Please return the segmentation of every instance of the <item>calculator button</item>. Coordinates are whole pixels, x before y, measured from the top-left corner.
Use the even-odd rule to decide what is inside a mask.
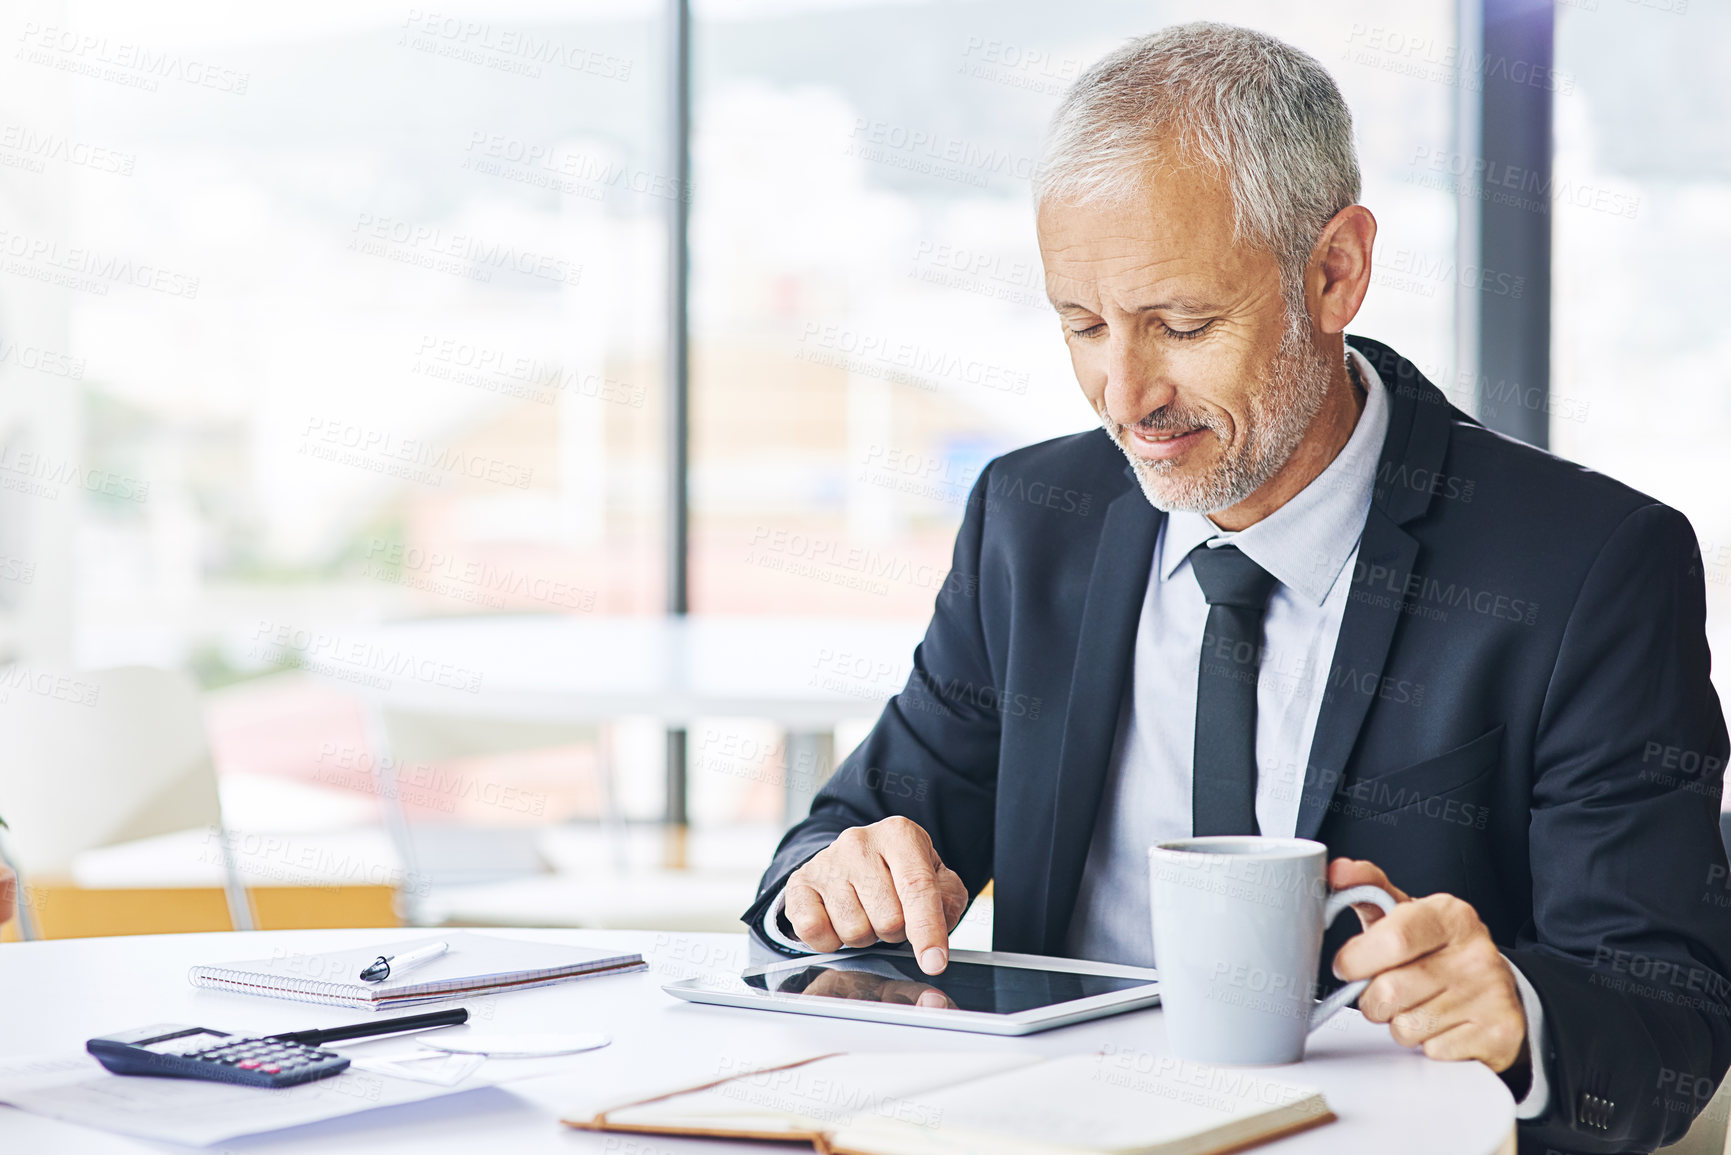
[[[248,1070],[258,1069],[262,1064],[258,1061],[253,1059],[240,1060],[237,1065],[239,1069]]]
[[[273,1064],[264,1066],[261,1068],[264,1073],[271,1074],[276,1074],[281,1072],[282,1068],[278,1065]]]

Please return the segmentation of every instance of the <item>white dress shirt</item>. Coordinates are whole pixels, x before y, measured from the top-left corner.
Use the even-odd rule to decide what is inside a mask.
[[[1135,644],[1134,668],[1066,947],[1075,957],[1153,967],[1147,848],[1192,834],[1192,772],[1199,665],[1209,607],[1188,559],[1194,547],[1232,544],[1277,579],[1264,616],[1264,648],[1257,686],[1256,747],[1256,816],[1262,835],[1293,836],[1305,769],[1325,690],[1389,418],[1386,390],[1367,361],[1353,351],[1366,391],[1365,406],[1347,443],[1320,475],[1277,510],[1239,533],[1222,531],[1204,514],[1177,510],[1166,517],[1157,540]]]
[[[1292,837],[1308,758],[1351,585],[1353,566],[1371,500],[1390,415],[1386,389],[1372,365],[1355,350],[1348,350],[1366,391],[1365,405],[1346,445],[1320,475],[1284,505],[1241,532],[1222,531],[1205,515],[1180,510],[1166,516],[1157,540],[1135,644],[1133,673],[1120,714],[1108,775],[1066,944],[1070,957],[1155,967],[1149,906],[1149,846],[1192,833],[1192,782],[1197,684],[1208,606],[1188,559],[1194,547],[1232,544],[1277,579],[1264,619],[1264,650],[1257,685],[1256,816],[1262,835]],[[1510,963],[1527,1018],[1533,1080],[1516,1117],[1537,1118],[1548,1104],[1548,1085],[1542,1062],[1542,1005],[1524,975]],[[788,949],[807,950],[778,926],[783,904],[780,895],[764,915],[764,931]]]

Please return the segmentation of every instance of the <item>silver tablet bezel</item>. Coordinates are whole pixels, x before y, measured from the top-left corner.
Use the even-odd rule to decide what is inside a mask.
[[[689,1002],[1009,1036],[1030,1034],[1126,1011],[1155,1006],[1159,1004],[1158,975],[1154,969],[1018,953],[952,950],[951,961],[1017,968],[1147,980],[1148,985],[1009,1014],[785,995],[748,986],[743,980],[829,962],[874,955],[912,956],[909,948],[880,946],[859,950],[784,959],[723,978],[695,978],[664,985],[663,991]]]

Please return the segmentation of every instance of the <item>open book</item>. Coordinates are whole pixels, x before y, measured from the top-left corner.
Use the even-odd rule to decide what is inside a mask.
[[[1204,1065],[1130,1053],[1081,1055],[1043,1060],[1025,1054],[924,1052],[905,1054],[831,1054],[774,1067],[724,1072],[713,1082],[615,1106],[586,1119],[565,1119],[566,1124],[582,1129],[776,1140],[805,1140],[826,1155],[1219,1155],[1334,1120],[1319,1090],[1275,1081],[1256,1071]]]

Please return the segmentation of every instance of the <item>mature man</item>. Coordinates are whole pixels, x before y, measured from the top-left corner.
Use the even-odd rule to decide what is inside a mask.
[[[1349,114],[1331,78],[1312,58],[1258,32],[1196,23],[1125,45],[1081,77],[1058,110],[1037,192],[1037,227],[1048,283],[1078,379],[1104,428],[1011,452],[990,464],[971,494],[946,583],[908,683],[781,845],[747,923],[787,952],[909,941],[928,974],[945,967],[948,937],[971,897],[995,879],[997,949],[1153,964],[1145,848],[1189,833],[1297,834],[1329,845],[1334,886],[1379,882],[1413,895],[1335,953],[1343,932],[1324,946],[1336,979],[1372,978],[1359,1009],[1435,1059],[1477,1059],[1503,1074],[1518,1102],[1522,1150],[1643,1151],[1680,1137],[1703,1100],[1667,1089],[1716,1085],[1731,1061],[1731,926],[1714,901],[1728,874],[1716,822],[1728,735],[1709,677],[1699,548],[1684,516],[1623,485],[1481,428],[1389,347],[1345,332],[1369,288],[1376,221],[1362,205]],[[1068,512],[1018,498],[1033,484],[1091,495]]]

